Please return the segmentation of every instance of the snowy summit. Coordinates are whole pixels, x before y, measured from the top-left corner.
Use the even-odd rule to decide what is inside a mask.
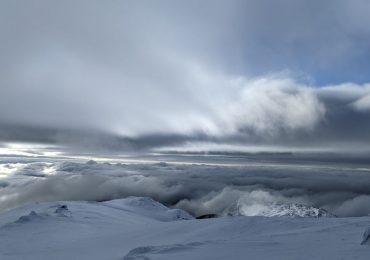
[[[303,218],[281,217],[226,217],[198,220],[182,210],[168,208],[150,198],[136,197],[103,202],[61,202],[36,204],[8,211],[0,215],[0,260],[21,259],[100,259],[137,260],[141,259],[180,260],[197,259],[201,260],[222,259],[283,259],[369,259],[370,248],[365,240],[361,246],[362,234],[369,225],[370,217],[350,218]]]

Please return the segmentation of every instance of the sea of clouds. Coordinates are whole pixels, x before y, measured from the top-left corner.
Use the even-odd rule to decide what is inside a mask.
[[[144,163],[134,164],[83,162],[66,161],[62,162],[32,162],[22,161],[18,162],[3,160],[0,164],[0,211],[31,203],[48,201],[71,200],[103,201],[130,196],[148,196],[168,206],[184,209],[195,216],[206,214],[228,215],[234,214],[236,209],[240,215],[268,215],[268,210],[273,205],[284,205],[297,204],[322,208],[340,217],[357,216],[364,216],[370,214],[370,192],[368,188],[370,183],[369,169],[342,166],[278,164],[253,164],[244,166],[193,164]]]

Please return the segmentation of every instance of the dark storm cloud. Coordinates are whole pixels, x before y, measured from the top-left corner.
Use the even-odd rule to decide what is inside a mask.
[[[358,169],[344,165],[331,166],[306,164],[302,165],[285,165],[243,166],[177,165],[163,163],[149,164],[123,165],[99,164],[91,161],[87,163],[32,163],[24,165],[15,165],[16,170],[8,175],[0,189],[1,209],[11,208],[33,202],[65,200],[91,200],[96,201],[107,200],[132,196],[149,196],[167,205],[183,208],[195,215],[210,213],[225,214],[230,212],[236,204],[250,211],[255,207],[273,204],[282,204],[296,203],[324,208],[340,216],[363,216],[370,213],[370,193],[368,188],[370,181],[368,169]]]
[[[22,142],[58,145],[49,148],[50,149],[68,153],[68,151],[97,153],[108,152],[135,152],[146,151],[152,148],[167,146],[180,145],[190,140],[194,141],[209,140],[216,140],[215,138],[209,137],[201,133],[197,134],[196,133],[190,136],[177,134],[160,134],[142,135],[138,137],[129,137],[114,135],[109,133],[94,131],[82,131],[51,128],[33,127],[22,125],[2,125],[0,128],[0,141],[11,142]],[[34,149],[24,150],[24,152],[35,154],[41,154],[37,147]],[[0,144],[0,147],[8,148],[6,143]],[[47,151],[47,146],[43,148]]]
[[[0,8],[0,30],[1,34],[0,57],[0,141],[54,143],[84,150],[142,150],[158,147],[178,145],[191,141],[298,145],[336,143],[346,140],[352,144],[368,141],[370,105],[369,87],[360,83],[368,81],[370,35],[368,10],[370,5],[366,0],[344,1],[307,1],[285,0],[277,2],[265,1],[187,1],[183,2],[163,1],[104,1],[16,1],[1,1]],[[331,88],[317,89],[330,83],[335,84]],[[344,87],[339,84],[346,81],[354,83]]]
[[[138,137],[124,137],[105,133],[93,132],[73,132],[67,131],[65,132],[59,132],[54,141],[55,144],[61,144],[66,145],[73,150],[83,152],[90,151],[91,153],[100,152],[110,152],[114,153],[121,152],[138,152],[147,151],[154,148],[165,146],[171,146],[180,145],[190,140],[213,140],[203,134],[189,136],[176,134],[162,134],[142,135]]]
[[[9,184],[9,183],[4,181],[0,181],[0,188],[4,188],[8,186]]]
[[[342,142],[342,144],[353,142],[357,145],[361,145],[361,141],[367,143],[367,140],[370,140],[370,98],[370,85],[368,84],[363,86],[343,85],[339,87],[326,88],[318,90],[318,94],[323,103],[325,104],[327,113],[325,119],[315,132],[318,135],[315,137],[319,140],[327,140],[333,142]]]
[[[40,128],[41,127],[31,126],[18,125],[0,124],[0,141],[17,142],[25,142],[46,143],[50,143],[54,142],[57,131],[56,129]],[[2,146],[6,147],[5,145]]]

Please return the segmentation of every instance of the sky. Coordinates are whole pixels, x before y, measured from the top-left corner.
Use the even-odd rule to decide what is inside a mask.
[[[208,149],[216,147],[220,149],[241,149],[245,147],[276,147],[280,149],[325,149],[354,151],[368,149],[370,141],[370,2],[365,0],[341,0],[315,1],[292,0],[270,1],[265,0],[167,1],[86,1],[6,0],[0,2],[0,147],[8,147],[10,143],[31,143],[62,147],[69,151],[123,152],[175,149]]]

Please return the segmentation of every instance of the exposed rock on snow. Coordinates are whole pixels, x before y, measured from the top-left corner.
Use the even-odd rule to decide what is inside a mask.
[[[23,215],[21,216],[16,220],[12,222],[6,224],[6,225],[10,225],[18,223],[25,223],[37,221],[44,220],[55,217],[71,217],[72,213],[68,210],[68,206],[65,204],[61,204],[57,203],[57,204],[35,210],[31,210],[29,214]]]
[[[368,227],[363,234],[363,238],[361,244],[361,245],[368,244],[369,244],[370,232],[370,227]]]
[[[101,202],[70,201],[35,204],[5,212],[0,215],[0,260],[28,259],[32,260],[45,259],[63,260],[67,259],[96,260],[100,259],[149,260],[178,260],[231,259],[235,260],[254,259],[275,259],[279,260],[308,259],[369,259],[370,247],[361,246],[357,241],[370,220],[370,217],[354,218],[301,218],[247,217],[223,217],[211,219],[196,220],[184,211],[170,209],[149,198],[130,197],[130,198]],[[370,232],[368,228],[364,235],[364,244],[368,240]],[[67,213],[71,217],[64,217]]]
[[[294,203],[288,204],[269,203],[261,204],[254,204],[248,205],[240,204],[236,203],[230,207],[225,211],[225,215],[232,216],[254,216],[277,217],[286,217],[284,216],[293,217],[337,217],[333,214],[332,214],[324,209]]]
[[[196,217],[196,219],[204,219],[215,218],[219,216],[216,214],[206,214]]]
[[[54,212],[57,215],[63,217],[71,217],[72,214],[71,213],[69,210],[67,205],[65,204],[61,204],[63,205],[58,205]]]

